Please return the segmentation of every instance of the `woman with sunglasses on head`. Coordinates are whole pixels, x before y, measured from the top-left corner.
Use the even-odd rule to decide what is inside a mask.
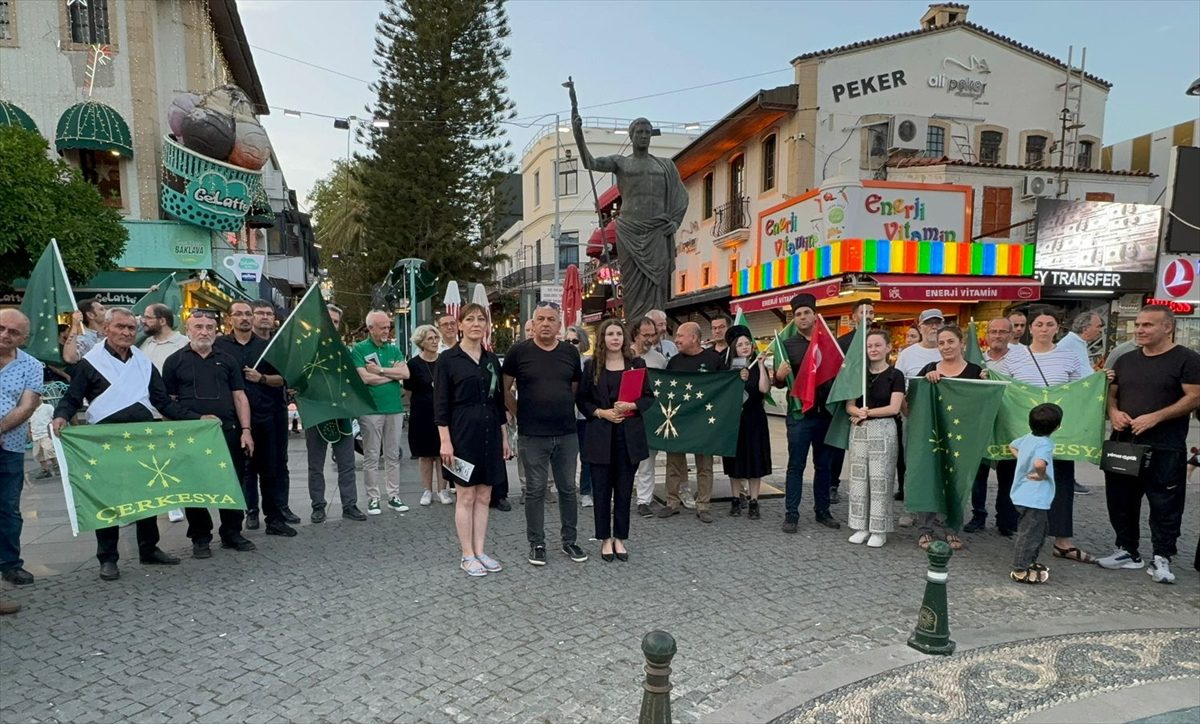
[[[865,543],[872,548],[883,547],[888,534],[894,530],[893,505],[899,446],[897,423],[905,397],[906,381],[904,374],[887,363],[891,347],[889,335],[885,330],[869,331],[865,339],[867,360],[866,397],[845,403],[845,412],[851,419],[852,426],[848,450],[850,479],[848,525],[855,531],[848,541],[853,544]]]
[[[581,370],[585,360],[585,355],[591,351],[590,337],[582,326],[572,325],[567,328],[564,339],[568,343],[575,346],[580,355]],[[581,454],[579,480],[580,508],[588,508],[594,506],[591,468],[587,462],[583,461]],[[579,440],[579,447],[582,452],[587,419],[576,409],[576,415],[577,435]]]
[[[964,335],[959,327],[952,325],[946,325],[939,328],[936,333],[937,348],[942,358],[939,362],[928,364],[919,371],[918,375],[935,384],[944,378],[979,380],[987,378],[986,372],[980,366],[966,360],[963,355],[964,347]],[[937,523],[937,513],[925,511],[913,511],[917,513],[913,524],[921,531],[917,545],[926,550],[935,538],[935,527]],[[958,530],[946,528],[945,540],[953,550],[961,550],[963,546]],[[910,481],[908,485],[931,485],[933,481]],[[973,471],[978,467],[979,461],[966,461]]]
[[[497,356],[482,346],[489,322],[487,312],[481,305],[472,303],[463,306],[458,314],[462,338],[458,345],[442,353],[438,361],[434,389],[434,419],[440,439],[440,458],[448,476],[455,477],[458,490],[456,498],[455,525],[461,548],[460,568],[471,576],[482,576],[502,570],[501,564],[484,552],[492,486],[507,483],[505,461],[511,457],[506,428],[506,412],[500,362]],[[469,473],[458,466],[461,461],[473,466]]]
[[[635,401],[619,401],[623,378],[627,370],[645,369],[645,361],[632,355],[624,328],[619,320],[607,319],[598,327],[596,351],[584,364],[583,377],[576,396],[577,409],[588,419],[580,458],[591,466],[595,501],[594,514],[596,538],[601,541],[601,557],[605,562],[629,560],[625,542],[628,538],[634,475],[640,462],[650,457],[642,414],[654,402],[648,374],[644,374],[639,395]]]
[[[1091,370],[1083,368],[1080,356],[1069,349],[1057,347],[1054,341],[1059,330],[1059,323],[1055,312],[1048,308],[1032,310],[1028,316],[1028,333],[1031,338],[1027,346],[1010,345],[1009,352],[994,369],[1019,381],[1039,387],[1048,387],[1074,381],[1091,374]],[[1076,482],[1074,461],[1055,459],[1052,466],[1054,474],[1055,493],[1048,516],[1048,534],[1055,537],[1053,553],[1055,557],[1086,563],[1094,563],[1095,559],[1091,554],[1077,547],[1073,541],[1073,506]],[[1016,460],[1000,460],[997,465],[997,476],[1010,484],[1015,476]],[[1069,420],[1064,419],[1063,426],[1070,424]]]
[[[749,328],[744,325],[734,325],[724,334],[731,369],[739,370],[744,386],[743,402],[739,422],[735,457],[722,457],[723,472],[730,478],[731,498],[730,516],[740,516],[744,504],[750,520],[760,520],[759,501],[761,479],[771,472],[770,434],[764,404],[771,385],[770,373],[765,370],[765,356],[758,355]],[[747,481],[749,500],[744,503],[741,494],[742,480]]]

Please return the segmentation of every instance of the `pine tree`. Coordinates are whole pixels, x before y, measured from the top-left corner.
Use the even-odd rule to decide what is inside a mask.
[[[389,0],[377,26],[376,64],[381,70],[374,116],[389,121],[388,127],[368,130],[372,154],[362,159],[361,185],[363,190],[365,252],[361,274],[379,283],[399,258],[424,258],[443,286],[448,280],[475,281],[489,278],[494,256],[486,235],[499,195],[494,191],[512,159],[501,123],[513,115],[513,104],[507,99],[505,62],[511,53],[504,44],[509,32],[503,0]]]
[[[334,300],[344,311],[346,321],[353,327],[361,323],[370,308],[372,285],[378,284],[382,275],[371,276],[365,273],[367,258],[362,254],[367,249],[363,225],[364,209],[361,175],[362,161],[345,162],[338,160],[329,174],[315,183],[309,196],[315,235],[321,246],[323,264],[329,269],[334,291]]]

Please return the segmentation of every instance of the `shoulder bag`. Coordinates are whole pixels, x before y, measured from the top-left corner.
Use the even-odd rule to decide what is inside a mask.
[[[1100,464],[1101,470],[1107,473],[1137,477],[1149,468],[1153,452],[1151,446],[1132,442],[1132,433],[1117,433],[1116,438],[1128,434],[1129,440],[1112,439],[1103,442]]]

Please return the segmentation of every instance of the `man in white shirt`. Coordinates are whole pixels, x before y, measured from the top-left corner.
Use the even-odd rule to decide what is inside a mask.
[[[665,312],[657,309],[653,309],[646,313],[646,317],[652,320],[655,323],[657,339],[655,345],[656,350],[660,353],[668,360],[673,356],[678,355],[678,349],[675,344],[669,337]]]
[[[1058,347],[1071,350],[1080,358],[1082,370],[1089,371],[1093,369],[1089,353],[1089,345],[1101,337],[1105,326],[1103,317],[1095,312],[1090,311],[1079,314],[1073,321],[1070,330],[1058,343]]]
[[[148,335],[139,348],[150,360],[154,367],[161,373],[165,359],[178,350],[188,345],[188,338],[174,329],[174,312],[168,307],[160,302],[147,306],[140,318],[143,331]],[[169,522],[179,522],[185,519],[183,508],[175,508],[168,511]],[[161,415],[156,415],[156,419],[161,419]]]
[[[446,350],[451,348],[458,344],[458,322],[455,315],[447,312],[438,317],[437,324],[440,336],[438,354],[440,354]]]
[[[938,308],[923,310],[919,317],[919,327],[922,337],[921,343],[904,348],[898,355],[895,366],[908,378],[915,377],[923,367],[931,363],[937,363],[941,361],[941,355],[937,346],[937,330],[945,324],[944,316]]]

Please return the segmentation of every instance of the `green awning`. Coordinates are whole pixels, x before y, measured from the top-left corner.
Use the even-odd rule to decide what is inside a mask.
[[[85,283],[76,287],[75,292],[102,291],[116,291],[145,293],[150,287],[163,281],[173,270],[163,269],[139,269],[137,270],[119,270],[100,272]],[[187,274],[184,272],[177,276],[181,279],[186,279]]]
[[[0,100],[0,126],[11,125],[21,127],[34,133],[40,133],[33,119],[21,108],[10,102]]]
[[[55,146],[59,152],[68,149],[83,149],[103,151],[109,151],[128,158],[133,156],[132,139],[130,130],[126,122],[116,110],[104,104],[92,100],[70,106],[60,118],[56,129]]]

